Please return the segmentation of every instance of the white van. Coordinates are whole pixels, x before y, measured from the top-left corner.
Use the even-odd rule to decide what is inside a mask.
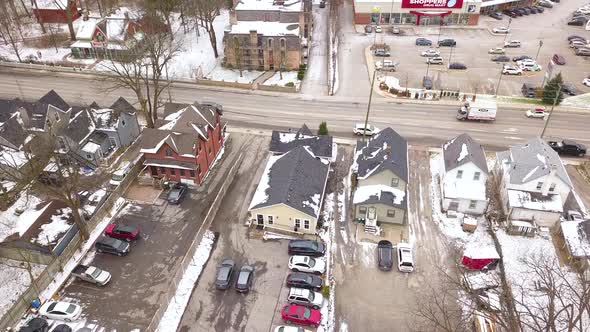
[[[128,161],[123,161],[120,165],[116,171],[112,173],[111,179],[109,183],[111,186],[116,187],[121,183],[130,171],[132,167],[132,163]]]

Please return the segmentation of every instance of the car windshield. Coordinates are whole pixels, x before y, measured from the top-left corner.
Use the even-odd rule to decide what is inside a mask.
[[[122,181],[124,179],[124,175],[118,174],[113,174],[112,176],[112,180],[115,181]]]
[[[381,260],[385,262],[390,262],[392,259],[392,254],[391,249],[387,248],[380,248],[379,252]]]
[[[314,259],[310,258],[309,257],[308,263],[309,267],[314,267],[316,262],[315,261]]]
[[[245,271],[241,271],[238,278],[238,284],[243,285],[245,285],[247,282],[249,274],[249,272]]]
[[[122,251],[125,250],[128,245],[127,243],[120,241],[119,240],[119,244],[117,248]]]
[[[309,319],[311,315],[311,310],[307,308],[305,308],[304,311],[303,315],[305,319]]]
[[[71,314],[75,312],[76,308],[76,306],[72,304],[69,304],[68,308],[66,310],[67,313]]]
[[[93,272],[91,274],[92,277],[96,279],[96,278],[100,277],[99,276],[102,272],[103,271],[98,268],[94,268]]]
[[[230,268],[228,267],[221,267],[219,271],[219,273],[217,279],[219,281],[224,281],[229,279]]]
[[[172,190],[169,195],[169,198],[174,199],[178,198],[180,194],[180,190],[175,190],[177,189],[173,190]]]

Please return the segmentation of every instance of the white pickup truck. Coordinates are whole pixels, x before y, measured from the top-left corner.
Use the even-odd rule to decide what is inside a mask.
[[[479,97],[476,101],[472,102],[468,102],[459,108],[456,118],[459,120],[489,121],[493,121],[496,119],[497,107],[497,103],[493,100],[483,98]]]
[[[102,286],[106,285],[111,279],[111,275],[109,272],[105,271],[93,266],[77,265],[72,272],[72,276],[73,275],[83,280],[97,285]]]

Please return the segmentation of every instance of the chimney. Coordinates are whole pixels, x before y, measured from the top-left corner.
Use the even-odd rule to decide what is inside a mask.
[[[125,23],[126,22],[130,20],[129,15],[130,14],[126,11],[124,14]]]

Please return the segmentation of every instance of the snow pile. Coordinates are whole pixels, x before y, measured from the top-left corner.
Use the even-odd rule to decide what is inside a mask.
[[[259,182],[259,184],[256,190],[249,207],[249,210],[260,204],[266,203],[269,197],[268,196],[267,191],[270,187],[270,172],[272,167],[277,160],[283,156],[270,156],[265,169]]]
[[[95,192],[89,196],[88,200],[84,206],[83,205],[83,210],[90,215],[93,215],[98,206],[98,205],[103,199],[106,196],[107,192],[105,189],[100,189]]]
[[[289,83],[293,83],[297,90],[299,89],[301,82],[297,77],[297,71],[290,71],[286,72],[283,72],[282,75],[283,78],[281,80],[281,73],[277,72],[270,78],[265,81],[262,85],[271,86],[280,86],[284,87]]]
[[[540,194],[517,190],[507,189],[508,194],[509,206],[533,210],[553,212],[563,212],[563,203],[559,194],[550,194],[545,197],[540,195]]]
[[[12,306],[18,299],[21,294],[32,284],[27,269],[27,264],[23,262],[1,258],[0,259],[0,317],[2,317]],[[47,266],[31,263],[31,271],[34,278],[37,278],[45,268]]]
[[[16,150],[11,149],[2,147],[0,150],[0,164],[2,164],[12,168],[17,168],[17,169],[21,167],[28,162],[27,156],[25,155],[24,151]]]
[[[324,220],[328,221],[327,226],[329,228],[322,228],[318,234],[324,242],[327,249],[325,257],[326,261],[325,286],[326,284],[330,290],[328,301],[324,301],[324,304],[321,309],[321,320],[320,325],[317,330],[317,332],[330,332],[334,331],[335,325],[335,297],[336,285],[334,276],[332,274],[332,267],[334,263],[333,256],[336,252],[335,229],[335,225],[333,215],[334,197],[334,193],[329,193],[325,198]]]
[[[358,187],[355,191],[353,199],[353,204],[359,204],[365,202],[371,198],[376,196],[376,200],[381,200],[381,196],[383,192],[387,192],[391,193],[394,197],[391,204],[400,205],[404,199],[405,195],[405,192],[399,189],[395,188],[385,185],[370,185]]]
[[[461,149],[460,153],[458,157],[457,162],[459,162],[463,160],[469,154],[467,146],[465,143],[463,143]]]
[[[40,204],[42,203],[40,199],[30,194],[28,194],[26,189],[21,192],[20,198],[10,207],[5,211],[0,214],[0,242],[5,240],[10,235],[18,233],[21,237],[39,217],[51,203]]]
[[[51,222],[40,226],[41,231],[36,238],[31,240],[31,242],[35,242],[42,245],[48,245],[56,242],[59,236],[67,231],[71,226],[68,222],[70,219],[72,210],[69,208],[65,208],[58,210],[61,214],[51,216]]]
[[[308,200],[302,202],[302,205],[305,207],[311,208],[314,212],[314,216],[319,216],[320,200],[321,195],[319,194],[314,194],[311,198],[310,196],[311,202]]]
[[[262,240],[267,240],[284,239],[293,240],[298,238],[282,234],[265,231],[262,238],[264,239]]]
[[[233,69],[224,68],[219,65],[218,64],[205,78],[209,80],[215,81],[232,82],[244,84],[250,84],[258,77],[264,73],[260,71],[249,71],[243,70],[241,76],[239,70]]]
[[[213,244],[215,240],[215,234],[207,229],[193,257],[190,264],[185,271],[182,278],[177,286],[175,295],[169,303],[167,308],[158,325],[157,331],[175,331],[178,327],[193,290],[199,278],[202,271],[210,256]]]
[[[584,93],[586,94],[582,94],[575,96],[564,98],[560,105],[563,106],[577,107],[579,108],[590,109],[590,93]]]
[[[560,225],[563,234],[570,253],[574,257],[590,257],[590,240],[584,229],[586,221],[563,221]]]

